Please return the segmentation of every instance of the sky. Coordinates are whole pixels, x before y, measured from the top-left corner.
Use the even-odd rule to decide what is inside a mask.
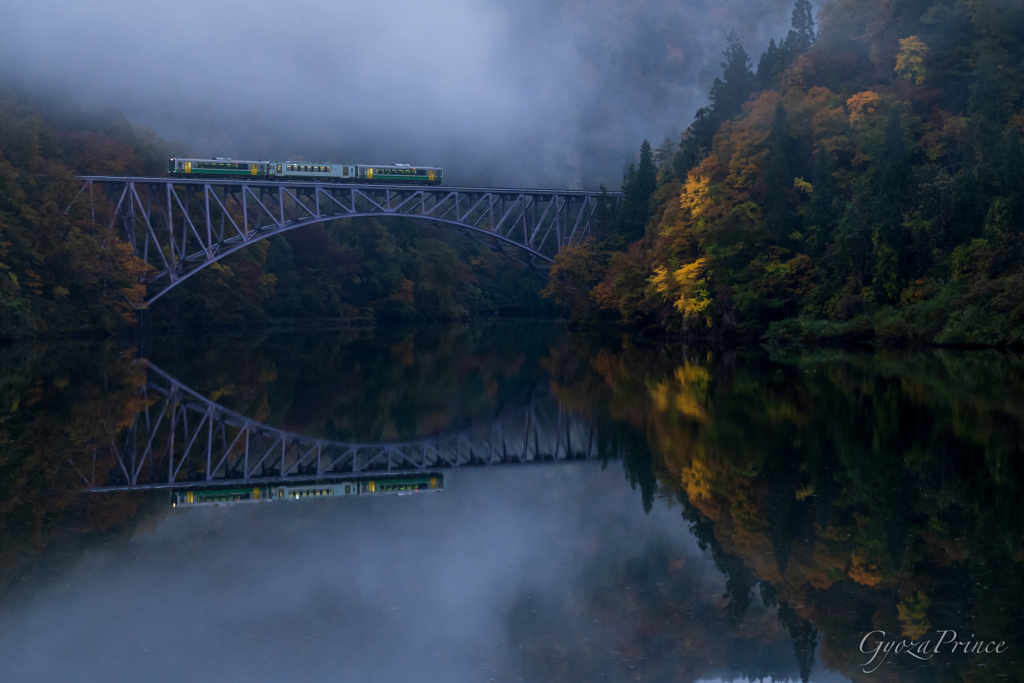
[[[608,680],[653,665],[626,651],[653,621],[592,618],[604,614],[634,614],[654,586],[643,581],[652,553],[671,557],[672,572],[690,593],[689,610],[723,619],[724,579],[690,534],[678,508],[660,501],[648,516],[618,466],[570,465],[450,472],[440,493],[176,509],[167,506],[123,545],[94,547],[49,585],[32,582],[30,593],[12,596],[0,610],[0,678],[8,683],[73,680],[80,681],[352,681],[403,682],[549,681],[559,666],[582,672],[586,662],[602,661]],[[728,639],[738,665],[732,676],[752,675],[743,662],[782,678],[798,678],[788,633],[756,600],[745,618],[747,634],[729,632],[714,619],[695,628]],[[646,652],[674,670],[707,670],[705,651],[666,647]]]
[[[263,0],[36,0],[7,5],[0,28],[0,72],[89,107],[114,108],[199,156],[443,165],[452,184],[596,189],[598,182],[617,189],[625,162],[635,158],[643,138],[657,146],[667,134],[676,139],[707,99],[730,30],[735,30],[755,63],[771,37],[781,38],[790,25],[790,0],[519,0],[511,4],[476,0],[447,0],[442,3],[299,0],[285,4]]]

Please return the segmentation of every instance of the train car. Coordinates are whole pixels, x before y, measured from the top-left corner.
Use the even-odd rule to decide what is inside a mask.
[[[207,489],[189,490],[184,492],[172,494],[172,507],[178,507],[210,505],[217,506],[229,505],[237,503],[267,502],[271,500],[271,490],[265,486],[246,488],[220,489]]]
[[[195,177],[204,176],[227,177],[266,178],[269,172],[271,161],[237,160],[220,158],[208,159],[191,159],[171,158],[168,163],[168,173],[173,176]]]
[[[351,182],[356,179],[357,169],[356,164],[342,164],[323,162],[289,161],[270,162],[268,174],[271,179],[312,180],[321,180]]]
[[[211,506],[225,506],[240,503],[307,500],[331,497],[360,496],[384,494],[407,495],[415,493],[444,490],[443,474],[434,473],[429,475],[415,476],[382,477],[369,479],[327,482],[284,484],[246,488],[196,489],[172,494],[172,507]]]
[[[319,483],[307,485],[280,485],[273,487],[275,500],[302,500],[327,497],[337,497],[359,495],[359,487],[358,482],[335,482],[331,483]]]
[[[444,487],[443,478],[440,474],[398,478],[385,478],[368,480],[360,482],[360,495],[383,494],[390,494],[405,495],[425,491],[443,491]]]
[[[340,182],[375,183],[395,183],[419,185],[440,185],[443,181],[443,169],[439,167],[416,167],[404,164],[381,165],[342,164],[330,162],[283,161],[249,161],[220,158],[208,159],[195,159],[173,158],[168,161],[168,174],[177,177],[223,177]]]
[[[403,164],[393,165],[358,165],[356,180],[369,183],[400,183],[438,185],[442,184],[442,167],[415,167]]]

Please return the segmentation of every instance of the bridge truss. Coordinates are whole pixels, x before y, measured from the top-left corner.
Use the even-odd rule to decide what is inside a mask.
[[[147,408],[137,414],[132,425],[111,442],[113,467],[97,473],[94,461],[91,479],[82,474],[88,491],[106,491],[268,483],[449,471],[453,469],[598,460],[599,442],[593,424],[564,410],[551,395],[537,396],[502,411],[492,422],[476,425],[453,433],[416,440],[381,443],[342,442],[310,437],[270,427],[225,408],[196,393],[150,363],[141,393]],[[72,463],[81,474],[85,463]]]
[[[399,217],[427,222],[473,239],[537,272],[545,280],[554,256],[568,246],[578,244],[593,234],[594,214],[600,201],[618,202],[621,194],[574,191],[292,182],[228,179],[129,178],[86,176],[79,197],[99,184],[114,206],[109,225],[119,225],[135,252],[155,269],[145,277],[147,292],[144,308],[197,272],[249,244],[298,227],[345,218],[370,217]]]

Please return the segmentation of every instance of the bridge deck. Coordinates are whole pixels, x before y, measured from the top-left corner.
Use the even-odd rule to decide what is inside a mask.
[[[85,176],[79,176],[79,180],[97,183],[119,183],[132,182],[141,184],[152,183],[172,183],[176,185],[240,185],[276,187],[281,185],[364,190],[376,188],[384,189],[413,191],[424,190],[471,193],[488,193],[514,195],[523,194],[535,195],[540,194],[599,197],[603,194],[610,198],[624,197],[624,193],[617,191],[570,190],[537,188],[511,188],[387,183],[369,182],[350,183],[278,180],[251,180],[244,178],[217,178],[203,177],[187,178],[177,177]]]

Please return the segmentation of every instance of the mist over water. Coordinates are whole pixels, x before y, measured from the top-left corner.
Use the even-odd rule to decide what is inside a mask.
[[[118,108],[134,122],[188,146],[196,155],[443,165],[452,184],[580,188],[619,187],[623,163],[633,158],[644,137],[657,146],[667,134],[675,140],[706,100],[730,30],[736,30],[755,62],[771,36],[782,37],[788,27],[792,2],[625,0],[495,3],[459,0],[437,4],[303,1],[292,3],[182,0],[147,3],[113,0],[94,3],[42,0],[6,8],[0,31],[0,69],[36,88],[93,106]]]
[[[612,647],[631,636],[636,624],[612,621],[592,624],[586,608],[624,561],[640,562],[652,552],[668,553],[690,579],[697,604],[716,601],[724,582],[678,518],[678,509],[660,503],[648,516],[618,470],[585,464],[519,470],[467,471],[446,477],[446,491],[404,498],[336,500],[163,511],[127,544],[117,549],[98,549],[58,581],[29,597],[17,596],[0,616],[0,668],[6,681],[83,680],[209,680],[214,671],[220,681],[327,679],[394,681],[549,680],[551,670],[532,654],[538,639],[556,638],[577,650],[589,640]],[[793,670],[787,635],[775,624],[776,656],[762,643],[758,670]],[[664,657],[706,666],[707,654],[698,650],[662,653]],[[627,654],[601,650],[604,666],[626,668]],[[750,618],[773,626],[773,613],[757,610]]]
[[[1011,674],[1020,668],[1021,530],[1014,522],[1022,484],[1019,450],[1024,363],[1009,353],[730,349],[650,343],[626,336],[572,333],[561,326],[497,325],[413,330],[220,334],[154,338],[144,345],[149,364],[118,342],[11,346],[0,362],[0,681],[329,679],[399,681],[859,681],[866,657],[859,644],[870,630],[915,639],[947,628],[1011,646],[1004,656],[948,654],[921,663],[905,654],[885,662],[887,680],[925,683],[941,672]],[[285,466],[283,449],[258,435],[263,426],[367,443],[388,457],[361,461],[358,478],[416,475],[395,439],[439,444],[469,425],[485,428],[458,443],[478,456],[443,465],[443,491],[172,508],[168,489],[138,489],[173,481],[177,493],[209,485],[268,487],[286,472],[293,486],[314,474]],[[245,469],[217,465],[218,439],[231,442],[245,420],[256,423]],[[213,403],[238,412],[226,434],[202,421]],[[177,408],[163,402],[173,379],[193,392]],[[552,434],[563,434],[563,458],[552,463]],[[190,431],[160,428],[174,414]],[[141,474],[130,491],[122,464]],[[520,412],[524,394],[535,412]]]

